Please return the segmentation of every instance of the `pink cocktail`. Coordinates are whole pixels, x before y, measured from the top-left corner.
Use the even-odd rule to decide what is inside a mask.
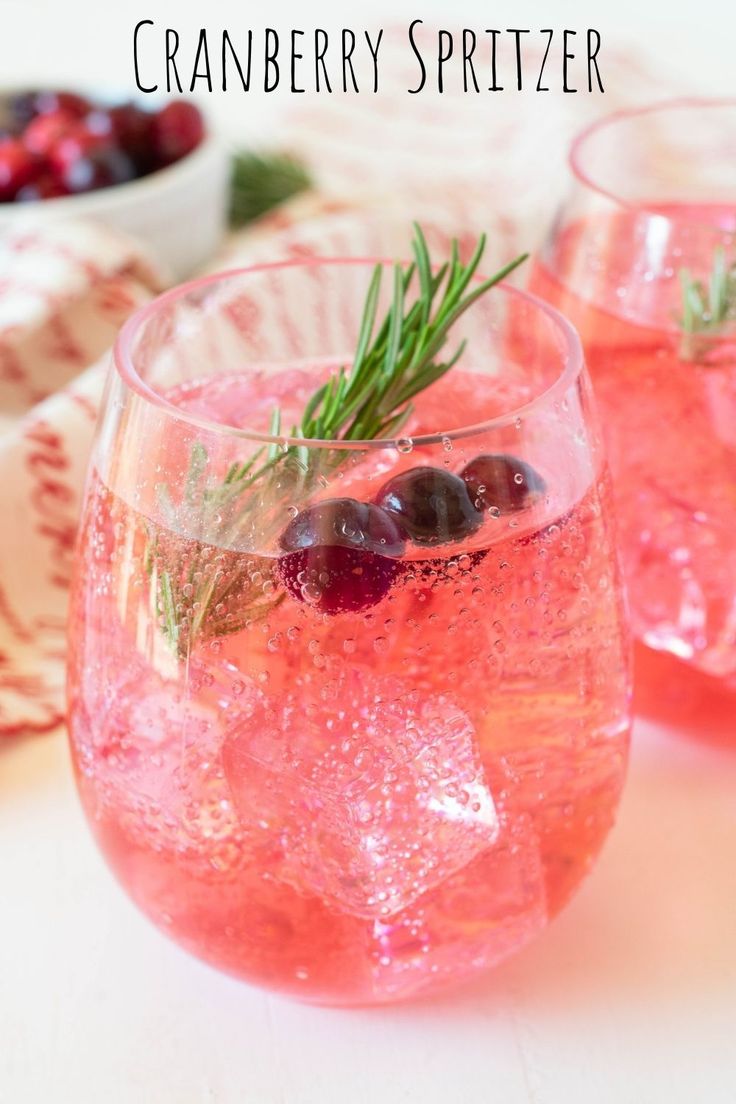
[[[364,262],[315,262],[245,271],[175,290],[132,319],[120,339],[89,485],[71,620],[70,730],[80,795],[100,847],[129,895],[155,923],[192,952],[239,977],[310,1000],[339,1003],[387,1001],[431,990],[499,962],[539,933],[588,871],[612,823],[624,775],[628,734],[626,645],[610,516],[610,493],[577,337],[557,313],[521,293],[499,288],[473,306],[457,328],[469,344],[459,364],[420,395],[400,438],[335,445],[274,435],[273,409],[289,427],[318,385],[350,360],[372,266]],[[229,493],[237,466],[273,465],[251,491]]]
[[[578,181],[533,272],[530,289],[565,312],[581,336],[601,411],[611,464],[634,631],[644,641],[736,686],[736,268],[736,209],[730,148],[736,143],[736,102],[680,102],[615,117],[591,128],[575,144],[571,161]]]

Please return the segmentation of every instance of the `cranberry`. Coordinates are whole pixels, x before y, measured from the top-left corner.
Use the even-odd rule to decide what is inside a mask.
[[[5,101],[4,106],[3,117],[6,121],[7,129],[15,135],[20,135],[31,121],[37,114],[36,102],[38,93],[35,89],[14,95]]]
[[[53,148],[50,154],[50,160],[53,169],[61,179],[70,166],[101,148],[110,147],[112,143],[110,137],[96,132],[88,128],[84,123],[77,122],[60,139]]]
[[[111,145],[102,145],[91,149],[84,155],[69,161],[58,176],[62,185],[71,194],[81,193],[130,181],[136,177],[135,167],[129,157],[122,151]]]
[[[59,90],[55,91],[44,90],[35,94],[34,104],[36,113],[43,115],[63,111],[79,119],[83,118],[92,109],[89,101],[80,95],[66,91]]]
[[[151,129],[154,155],[158,164],[164,166],[176,162],[195,149],[201,142],[204,136],[204,125],[201,113],[195,105],[186,101],[178,100],[168,104],[153,116]]]
[[[20,189],[32,182],[39,173],[40,167],[39,161],[26,149],[22,142],[14,138],[9,138],[0,143],[0,202],[12,201]]]
[[[39,156],[48,157],[54,148],[61,140],[74,131],[78,124],[77,118],[66,111],[60,110],[43,115],[39,115],[30,122],[23,135],[23,141],[27,149]]]
[[[15,202],[33,202],[46,199],[58,198],[68,194],[60,181],[52,174],[45,172],[35,181],[20,188],[15,197]]]
[[[482,515],[474,506],[464,482],[460,477],[441,468],[423,466],[409,469],[391,478],[380,490],[375,501],[393,516],[406,534],[417,544],[425,546],[437,545],[464,539],[477,530],[482,522]]]
[[[114,125],[110,109],[95,108],[83,118],[83,125],[85,129],[93,134],[104,137],[109,141],[116,140]]]
[[[5,141],[8,139],[16,136],[16,131],[6,103],[0,100],[0,141]]]
[[[473,500],[483,509],[496,509],[503,515],[526,508],[545,494],[546,486],[544,479],[532,466],[516,457],[506,454],[483,454],[470,461],[460,473]]]
[[[112,127],[112,132],[118,145],[131,157],[140,175],[146,174],[154,168],[154,157],[152,127],[154,115],[139,108],[133,102],[121,104],[109,109],[108,114]]]
[[[397,557],[403,553],[404,543],[400,530],[392,518],[376,505],[359,502],[349,497],[321,501],[302,510],[290,523],[281,536],[280,545],[283,552],[278,561],[279,576],[290,595],[328,614],[366,609],[380,601],[390,588],[398,569]]]

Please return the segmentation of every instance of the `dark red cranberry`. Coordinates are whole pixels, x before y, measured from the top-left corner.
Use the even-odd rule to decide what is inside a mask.
[[[417,544],[424,546],[434,546],[464,539],[477,530],[483,521],[482,515],[475,507],[464,482],[459,476],[440,468],[421,466],[401,472],[383,485],[375,499],[376,503],[393,516],[407,535]]]
[[[25,147],[21,141],[13,137],[0,143],[0,202],[8,202],[13,200],[21,188],[29,184],[40,174],[40,163]]]
[[[199,146],[204,136],[204,123],[201,113],[195,105],[187,101],[177,100],[168,104],[152,117],[151,131],[154,155],[158,165],[165,166],[178,161]]]
[[[100,134],[90,129],[82,122],[76,122],[74,126],[67,131],[54,146],[50,153],[50,160],[53,171],[61,178],[73,164],[89,156],[94,152],[102,148],[110,148],[113,144],[109,135]]]
[[[532,466],[516,457],[506,454],[483,454],[470,461],[460,473],[475,504],[485,510],[494,509],[505,515],[526,508],[546,493],[546,482]]]
[[[398,569],[398,558],[404,550],[404,542],[399,528],[389,515],[377,506],[347,498],[323,500],[304,509],[291,521],[280,538],[281,555],[278,562],[278,570],[282,583],[293,597],[329,614],[366,609],[380,601],[390,588]]]
[[[85,129],[93,134],[101,136],[110,141],[116,141],[116,136],[111,111],[103,108],[93,108],[84,118],[82,122]]]
[[[87,154],[70,161],[59,175],[60,182],[72,195],[127,182],[135,178],[136,174],[135,167],[129,157],[122,151],[110,144],[91,149]]]
[[[111,122],[113,134],[117,143],[133,161],[140,175],[150,172],[155,165],[153,144],[152,125],[154,116],[149,112],[142,110],[130,101],[110,108],[107,113]]]
[[[78,121],[74,115],[62,110],[43,115],[39,115],[30,122],[23,135],[24,146],[37,156],[48,157],[61,140],[73,132],[78,125]]]
[[[37,180],[20,188],[15,197],[15,202],[33,202],[46,199],[59,198],[68,194],[59,180],[49,172],[44,172]]]
[[[13,126],[4,104],[0,100],[0,142],[4,142],[16,136]]]
[[[70,114],[78,119],[82,119],[91,109],[91,104],[85,97],[71,92],[60,90],[45,90],[36,93],[34,104],[37,114],[45,115],[61,110]]]
[[[11,96],[4,103],[3,118],[8,130],[15,135],[20,135],[31,121],[37,114],[36,102],[38,94],[34,89]]]

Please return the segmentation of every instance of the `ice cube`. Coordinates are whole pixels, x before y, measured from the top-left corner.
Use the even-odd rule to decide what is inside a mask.
[[[499,820],[474,743],[475,733],[466,713],[447,695],[422,696],[395,678],[378,678],[366,670],[353,669],[325,687],[296,680],[293,690],[278,702],[252,696],[230,725],[223,747],[224,770],[241,820],[258,823],[280,837],[284,858],[280,875],[302,892],[312,893],[344,913],[365,918],[385,918],[404,908],[469,863],[497,840]]]
[[[433,893],[395,916],[374,922],[372,979],[374,993],[384,999],[406,998],[434,985],[439,977],[456,978],[496,965],[535,937],[546,926],[548,915],[544,876],[537,832],[528,814],[511,813],[508,809],[500,814],[499,835],[494,847],[475,857],[469,864],[442,883]]]
[[[230,791],[222,768],[220,748],[223,737],[218,704],[203,690],[205,676],[199,677],[194,664],[189,685],[167,680],[131,656],[130,668],[114,687],[107,685],[108,699],[90,727],[92,746],[79,745],[81,771],[94,780],[95,809],[103,816],[112,807],[119,822],[130,835],[157,851],[169,849],[178,854],[187,853],[191,862],[197,862],[207,871],[224,868],[226,851],[228,863],[239,861],[244,836],[230,801]]]

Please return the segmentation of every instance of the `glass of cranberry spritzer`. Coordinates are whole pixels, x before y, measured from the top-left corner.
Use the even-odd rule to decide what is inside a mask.
[[[573,145],[571,163],[576,181],[535,269],[530,288],[565,312],[580,333],[599,402],[613,472],[624,563],[635,633],[648,645],[671,654],[736,687],[736,193],[734,170],[736,151],[736,101],[677,101],[609,117],[583,133]]]
[[[503,286],[476,302],[455,328],[468,344],[458,365],[419,395],[399,438],[339,443],[283,438],[319,385],[351,363],[373,266],[365,261],[313,261],[247,270],[187,285],[160,298],[130,320],[118,342],[88,489],[71,617],[70,739],[82,801],[100,847],[128,894],[153,921],[189,950],[235,976],[312,1001],[339,1003],[389,1001],[432,990],[497,963],[539,933],[588,871],[613,821],[624,775],[628,735],[626,642],[610,520],[610,494],[578,338],[553,308]]]

